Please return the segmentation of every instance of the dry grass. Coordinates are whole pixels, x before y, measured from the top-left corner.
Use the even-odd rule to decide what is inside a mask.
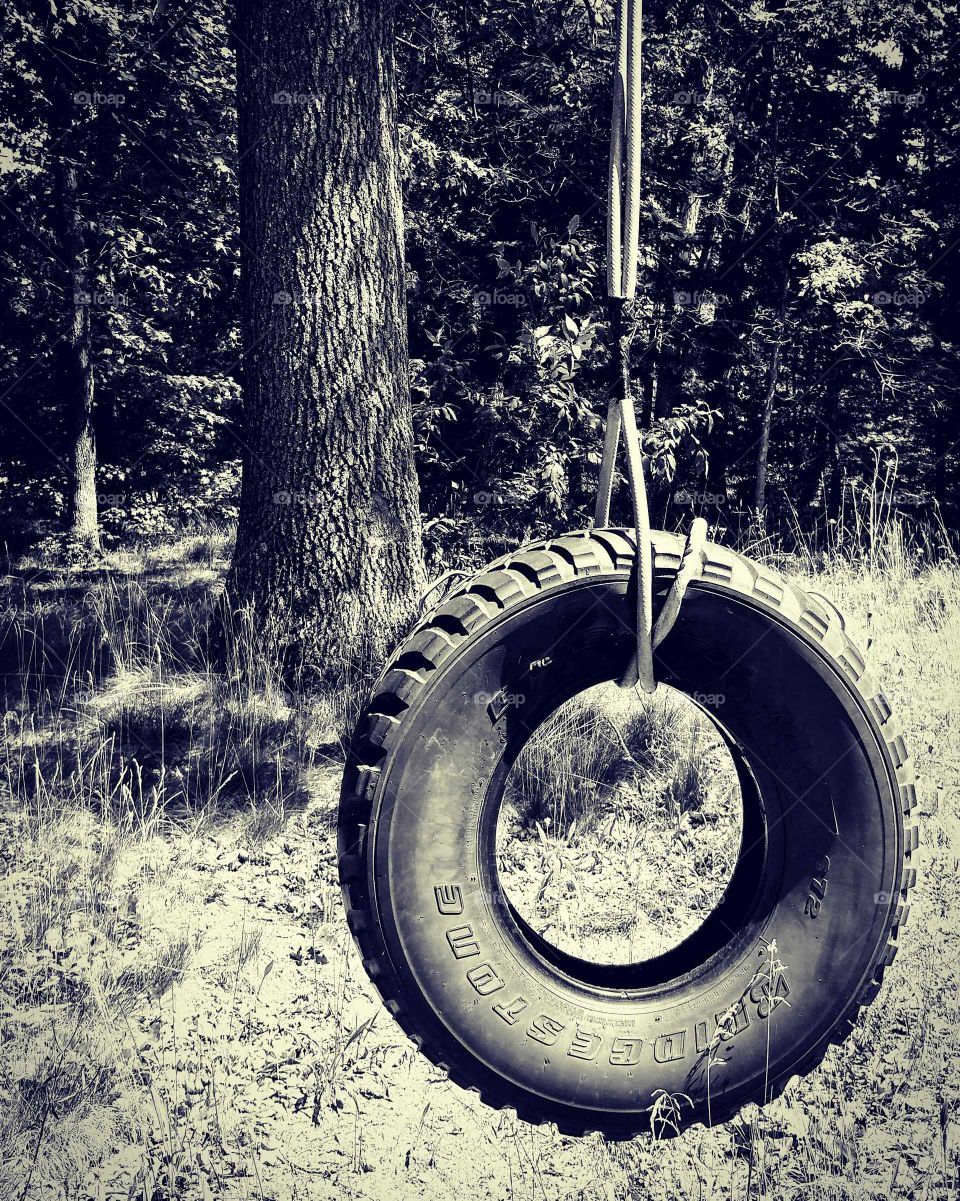
[[[170,996],[183,984],[197,933],[195,905],[199,847],[227,831],[239,844],[233,864],[257,854],[307,802],[309,782],[339,753],[347,718],[333,703],[304,708],[242,661],[219,673],[211,664],[206,635],[225,562],[226,539],[215,537],[117,552],[97,571],[44,570],[27,562],[5,588],[2,643],[4,738],[0,761],[0,830],[4,875],[0,897],[0,994],[4,1009],[3,1127],[0,1132],[1,1175],[27,1189],[81,1182],[91,1165],[128,1146],[122,1161],[129,1166],[151,1145],[167,1148],[142,1180],[178,1177],[178,1101],[145,1085],[155,1080],[136,1026],[145,1006]],[[260,930],[252,930],[241,946],[239,972],[254,961]]]
[[[898,710],[920,772],[925,868],[901,954],[854,1036],[781,1100],[717,1129],[620,1145],[564,1138],[486,1109],[418,1055],[373,996],[344,923],[337,889],[332,818],[338,777],[335,749],[348,717],[343,699],[306,714],[267,679],[248,689],[210,670],[202,635],[227,548],[221,536],[121,552],[98,574],[57,572],[26,564],[4,584],[5,743],[0,768],[0,1195],[21,1198],[432,1198],[608,1201],[612,1198],[956,1198],[960,1157],[960,824],[958,710],[960,691],[960,571],[888,514],[870,530],[870,554],[813,555],[792,564],[838,603]],[[707,892],[722,882],[733,811],[715,746],[679,711],[606,715],[580,704],[545,731],[519,768],[500,852],[509,862],[511,838],[537,859],[526,899],[561,934],[576,939],[600,921],[612,955],[646,953],[657,926],[649,880],[664,854]],[[636,872],[637,912],[629,929],[616,929],[590,894],[629,865]],[[652,1134],[667,1131],[681,1097],[659,1097]],[[679,894],[658,898],[678,914]]]
[[[572,698],[535,732],[512,768],[498,824],[498,866],[503,886],[515,907],[534,929],[563,950],[599,962],[635,962],[665,952],[693,932],[717,904],[735,867],[742,825],[739,787],[731,756],[710,721],[692,703],[665,686],[650,697],[608,683]]]

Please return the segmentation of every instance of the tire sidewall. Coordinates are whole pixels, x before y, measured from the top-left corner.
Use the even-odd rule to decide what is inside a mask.
[[[752,910],[727,946],[691,973],[647,989],[597,989],[545,963],[521,937],[503,908],[484,831],[496,800],[490,783],[516,751],[524,726],[533,729],[568,696],[615,675],[628,652],[631,606],[626,575],[610,573],[553,587],[498,615],[458,647],[403,717],[403,734],[384,761],[370,831],[369,888],[384,947],[420,1022],[451,1059],[467,1065],[467,1074],[504,1082],[517,1105],[555,1119],[572,1110],[596,1114],[596,1127],[636,1129],[651,1106],[677,1127],[696,1120],[722,1120],[747,1100],[765,1100],[789,1076],[818,1060],[830,1035],[852,1006],[886,936],[889,914],[877,898],[894,895],[898,887],[902,827],[889,757],[865,704],[828,658],[794,625],[721,585],[693,586],[672,636],[658,654],[658,678],[702,697],[725,696],[712,706],[700,700],[736,736],[755,730],[763,748],[748,748],[761,786],[766,832],[762,873]],[[746,656],[705,636],[718,625],[760,645]],[[723,709],[727,696],[711,686],[711,672],[740,697],[733,722]]]

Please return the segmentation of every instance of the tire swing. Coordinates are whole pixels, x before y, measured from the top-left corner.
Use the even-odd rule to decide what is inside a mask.
[[[728,549],[703,541],[705,523],[696,522],[688,540],[649,528],[621,310],[635,292],[638,215],[640,0],[619,0],[609,207],[609,282],[620,384],[609,409],[595,528],[525,546],[464,581],[422,620],[387,666],[354,735],[344,777],[339,822],[339,865],[348,919],[368,972],[393,1016],[428,1057],[493,1107],[511,1106],[528,1122],[554,1122],[563,1134],[672,1135],[694,1123],[722,1123],[748,1102],[764,1103],[819,1063],[830,1043],[842,1040],[878,989],[905,917],[918,838],[912,768],[898,725],[832,605]],[[670,950],[637,964],[598,964],[562,951],[533,930],[504,894],[494,854],[497,820],[510,768],[535,731],[569,698],[611,679],[652,691],[658,681],[687,695],[715,722],[730,750],[740,782],[744,818],[738,860],[719,904],[696,931]],[[636,530],[607,528],[613,466],[621,429],[625,437]],[[620,235],[621,168],[626,140],[624,243]]]

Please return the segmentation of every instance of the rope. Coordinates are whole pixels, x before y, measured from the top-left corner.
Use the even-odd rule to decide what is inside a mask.
[[[642,75],[641,35],[642,29],[642,0],[618,0],[618,17],[622,23],[625,16],[627,28],[626,112],[625,116],[627,148],[624,246],[622,268],[623,295],[629,299],[635,298],[637,282],[637,262],[639,246],[639,220],[641,183]]]
[[[616,19],[617,58],[614,70],[613,91],[613,104],[608,169],[607,240],[607,290],[610,297],[622,297],[622,201],[625,112],[628,56],[627,23],[623,10],[625,6],[623,0],[618,0]]]
[[[652,637],[652,645],[655,650],[671,630],[679,615],[682,601],[690,582],[702,575],[705,558],[705,546],[708,529],[707,522],[701,517],[697,517],[692,523],[681,559],[680,567],[658,616]]]
[[[636,648],[619,686],[639,686],[649,694],[657,689],[652,653],[675,624],[688,583],[702,573],[707,525],[701,517],[695,520],[689,533],[680,568],[653,628],[653,546],[641,448],[630,377],[630,350],[633,336],[630,306],[636,296],[641,182],[642,81],[641,62],[642,0],[616,0],[616,57],[608,177],[607,232],[607,288],[611,313],[612,351],[616,368],[616,380],[609,405],[594,520],[595,528],[608,525],[618,447],[623,434],[636,540]]]

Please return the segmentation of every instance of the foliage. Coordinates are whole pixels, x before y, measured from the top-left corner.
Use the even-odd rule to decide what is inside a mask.
[[[153,523],[215,511],[220,500],[198,503],[207,473],[238,457],[234,440],[225,437],[225,423],[236,415],[238,349],[234,300],[237,238],[232,64],[222,6],[218,1],[196,5],[89,4],[81,0],[47,4],[18,3],[4,9],[0,39],[3,84],[0,90],[0,215],[6,235],[0,259],[0,305],[5,313],[0,349],[4,475],[17,511],[49,518],[60,514],[69,436],[64,408],[63,347],[74,306],[90,307],[101,512],[110,528],[132,521],[142,528],[144,508],[154,508]],[[78,203],[89,262],[86,291],[77,291],[64,265],[56,174],[66,165],[76,172]]]
[[[645,11],[644,170],[638,320],[633,369],[642,393],[657,520],[670,526],[692,506],[721,526],[750,519],[759,433],[775,345],[782,347],[772,385],[772,439],[766,499],[771,516],[797,515],[805,531],[824,529],[851,490],[870,480],[877,451],[898,446],[902,509],[939,506],[954,523],[956,354],[950,302],[956,218],[938,182],[952,176],[956,162],[955,81],[949,65],[952,12],[916,14],[886,0],[801,7],[773,4],[718,11],[690,1]],[[601,272],[611,33],[610,4],[538,3],[527,7],[482,0],[457,20],[441,6],[413,11],[414,32],[406,42],[404,125],[411,154],[408,188],[411,328],[420,377],[432,380],[429,428],[421,427],[427,508],[520,533],[526,524],[582,524],[590,512],[608,375]],[[558,353],[573,327],[594,333],[573,363]],[[419,332],[443,328],[441,356]]]
[[[898,464],[897,508],[918,515],[935,508],[956,525],[957,450],[956,213],[949,194],[960,148],[956,73],[951,66],[955,8],[914,10],[889,0],[824,0],[813,8],[770,1],[733,9],[686,1],[645,11],[644,166],[640,278],[633,368],[647,432],[655,520],[670,527],[700,510],[720,529],[752,525],[755,478],[762,472],[769,527],[823,536],[851,493],[870,481],[878,455]],[[223,0],[198,5],[19,1],[4,10],[0,96],[0,218],[7,246],[0,257],[0,409],[8,512],[52,520],[62,512],[67,431],[57,356],[75,298],[59,262],[56,170],[72,163],[91,257],[91,304],[102,515],[109,530],[159,528],[233,511],[240,426],[236,295],[238,231],[232,49]],[[401,1],[398,28],[412,388],[424,512],[439,557],[453,558],[465,539],[503,539],[587,522],[595,487],[610,371],[602,253],[613,7],[605,0],[412,4]],[[769,456],[757,455],[766,403],[772,412]]]

